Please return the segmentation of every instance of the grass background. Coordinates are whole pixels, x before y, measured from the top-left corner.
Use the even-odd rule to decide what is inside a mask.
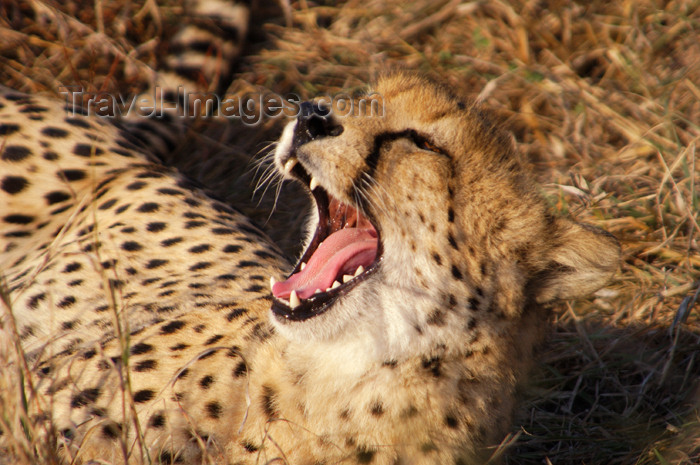
[[[281,0],[269,5],[254,5],[253,24],[245,56],[238,64],[231,94],[267,89],[282,94],[292,91],[304,98],[362,88],[384,69],[399,66],[430,75],[489,106],[512,132],[553,210],[613,232],[623,245],[623,263],[613,283],[589,299],[561,304],[555,309],[554,324],[530,384],[524,387],[505,460],[509,464],[700,464],[700,270],[698,205],[700,201],[700,1],[623,0],[617,1],[416,1],[408,3],[350,0],[339,4]],[[85,89],[130,95],[140,91],[184,13],[182,4],[168,0],[157,6],[153,0],[76,2],[0,0],[0,83],[26,92],[56,94],[60,85],[82,85]],[[172,159],[173,163],[255,217],[291,255],[295,251],[299,215],[293,187],[284,187],[276,213],[267,218],[275,195],[253,198],[247,183],[256,176],[248,159],[275,138],[281,121],[267,121],[253,129],[234,123],[206,126]],[[18,429],[3,436],[6,463],[49,463],[54,459]],[[11,409],[18,409],[15,387],[7,380],[0,382],[0,407],[7,432]]]

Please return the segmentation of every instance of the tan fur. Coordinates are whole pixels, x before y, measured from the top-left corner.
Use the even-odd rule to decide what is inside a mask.
[[[550,216],[520,162],[512,142],[479,107],[422,78],[400,72],[383,78],[374,89],[383,99],[385,115],[372,117],[355,116],[338,119],[343,134],[310,141],[293,153],[280,149],[277,162],[293,156],[336,198],[355,205],[352,187],[361,174],[380,134],[413,130],[429,139],[439,154],[401,136],[382,145],[363,203],[381,231],[383,257],[378,270],[335,303],[326,313],[302,322],[288,323],[271,316],[267,277],[281,278],[289,269],[274,247],[242,217],[188,185],[175,173],[139,159],[124,159],[109,150],[121,137],[115,129],[101,124],[94,146],[106,149],[99,157],[75,157],[68,145],[53,164],[3,163],[0,175],[43,173],[25,194],[5,194],[2,216],[34,210],[29,237],[2,241],[13,308],[3,307],[3,319],[15,318],[35,372],[32,380],[40,397],[34,422],[49,422],[65,435],[61,447],[67,464],[97,460],[122,464],[125,449],[131,463],[146,463],[145,454],[162,463],[412,464],[478,464],[509,430],[516,383],[524,376],[547,319],[545,304],[555,299],[578,297],[603,285],[617,267],[619,251],[615,240],[601,231]],[[37,229],[44,193],[70,187],[70,209],[49,217],[50,225]],[[78,184],[58,180],[53,174],[57,166],[85,166],[96,159],[104,163]],[[28,139],[36,160],[40,158],[41,124],[22,119],[23,143]],[[84,133],[61,122],[61,110],[44,101],[60,127],[70,131],[70,146]],[[17,104],[6,100],[0,118],[16,117]],[[160,207],[144,214],[138,207],[156,201]],[[99,198],[93,187],[112,177]],[[140,179],[147,184],[135,191],[125,187]],[[65,272],[67,264],[81,262],[80,271]],[[165,223],[163,230],[149,232],[149,223]],[[65,224],[59,236],[39,237]],[[124,250],[124,242],[135,240],[138,250]],[[164,248],[162,240],[180,238],[178,244]],[[67,295],[77,299],[72,305],[59,305]],[[21,140],[11,136],[4,138],[5,147]],[[139,178],[139,174],[158,172],[158,178]],[[91,224],[95,230],[81,237],[80,231]],[[167,264],[149,267],[152,260],[167,260]],[[118,200],[102,210],[99,205],[113,198]],[[188,221],[204,222],[190,229]],[[122,279],[116,287],[108,279]]]

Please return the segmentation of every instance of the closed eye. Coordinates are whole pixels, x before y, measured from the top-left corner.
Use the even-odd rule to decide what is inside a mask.
[[[432,151],[432,152],[444,155],[447,155],[447,153],[428,139],[425,137],[411,130],[411,136],[414,142],[420,149]]]

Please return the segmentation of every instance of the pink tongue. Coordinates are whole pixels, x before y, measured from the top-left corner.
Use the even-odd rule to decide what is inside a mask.
[[[304,299],[311,297],[318,288],[324,291],[331,286],[336,277],[342,278],[342,274],[353,274],[360,265],[367,267],[374,261],[377,250],[377,241],[376,232],[371,229],[347,228],[338,231],[327,237],[310,258],[305,268],[292,276],[287,281],[275,283],[272,289],[274,297],[288,299],[292,291],[296,291],[299,298]]]

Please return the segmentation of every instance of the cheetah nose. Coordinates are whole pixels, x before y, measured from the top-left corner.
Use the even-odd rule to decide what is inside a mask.
[[[311,102],[303,102],[300,106],[300,110],[294,136],[296,144],[299,146],[316,139],[330,136],[334,137],[340,135],[343,131],[343,126],[338,123],[333,116],[331,110],[324,106],[321,106]]]

